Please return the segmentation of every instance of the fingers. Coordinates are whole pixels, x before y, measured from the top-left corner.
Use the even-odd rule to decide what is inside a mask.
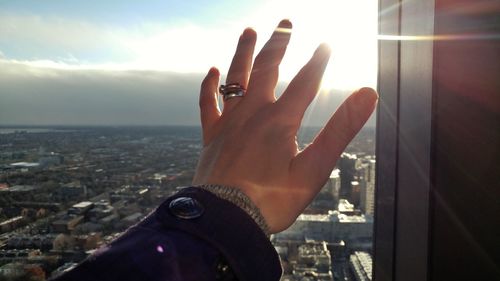
[[[291,168],[291,174],[294,175],[296,182],[303,186],[314,188],[318,191],[325,183],[334,167],[338,158],[345,148],[363,126],[370,116],[375,108],[378,97],[377,93],[371,88],[362,88],[347,98],[334,114],[312,143],[294,158]]]
[[[319,89],[324,72],[329,60],[331,52],[327,44],[321,44],[316,50],[314,54],[307,64],[303,67],[290,83],[286,90],[276,103],[278,106],[279,110],[284,110],[299,126],[305,111],[316,95]]]
[[[252,70],[248,86],[249,91],[252,91],[252,95],[250,95],[246,98],[249,102],[258,103],[274,102],[274,90],[278,81],[279,69],[279,64],[281,63],[290,39],[292,25],[290,21],[286,20],[282,20],[268,41],[256,57]]]
[[[226,84],[234,83],[238,83],[247,89],[248,81],[249,77],[252,66],[253,56],[257,35],[255,31],[250,28],[246,28],[240,37],[237,48],[230,67],[226,80]],[[231,108],[239,102],[241,98],[233,98],[224,102],[224,112],[231,110]]]
[[[220,73],[215,67],[211,68],[201,84],[200,96],[199,101],[201,120],[203,135],[204,144],[209,138],[209,134],[211,129],[220,117],[221,114],[219,109],[217,97],[217,89],[219,82]]]

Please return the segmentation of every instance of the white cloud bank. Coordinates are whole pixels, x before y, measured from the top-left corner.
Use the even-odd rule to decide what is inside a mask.
[[[44,68],[35,67],[16,62],[0,61],[0,124],[5,125],[158,125],[195,125],[199,123],[198,118],[197,95],[201,75],[148,71],[114,71],[92,70],[76,70]]]

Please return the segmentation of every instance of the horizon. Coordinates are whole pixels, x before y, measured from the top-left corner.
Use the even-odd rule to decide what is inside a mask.
[[[163,125],[0,125],[0,129],[62,129],[66,128],[70,129],[79,128],[85,129],[86,128],[152,128],[175,127],[201,128],[201,125],[171,125],[167,124]],[[313,128],[316,129],[320,129],[324,126],[318,125],[308,125],[300,127],[303,129]],[[371,126],[367,124],[360,130],[369,129],[375,129],[377,126]]]

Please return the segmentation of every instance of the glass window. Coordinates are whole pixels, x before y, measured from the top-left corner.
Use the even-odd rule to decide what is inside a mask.
[[[292,38],[280,70],[279,95],[321,42],[329,43],[333,55],[324,77],[321,90],[305,115],[298,137],[300,147],[306,146],[345,98],[356,89],[365,86],[377,88],[377,63],[378,1],[354,0],[322,1],[219,1],[210,4],[200,1],[87,1],[79,3],[57,0],[49,3],[37,1],[12,1],[0,4],[0,185],[0,249],[8,257],[40,255],[49,259],[54,252],[79,252],[82,258],[138,221],[180,186],[190,185],[201,146],[200,141],[198,105],[199,83],[210,66],[215,66],[226,74],[239,35],[245,27],[252,26],[258,33],[257,50],[261,48],[280,19],[289,18],[294,25]],[[284,280],[301,280],[308,276],[316,276],[322,280],[371,280],[373,229],[374,225],[376,160],[375,153],[375,113],[342,155],[325,186],[312,203],[289,229],[271,238],[283,261]],[[56,275],[74,266],[74,260],[67,259],[60,268],[45,272],[46,276]]]

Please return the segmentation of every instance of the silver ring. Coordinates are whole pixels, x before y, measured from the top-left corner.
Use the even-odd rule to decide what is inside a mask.
[[[237,97],[243,97],[244,95],[244,91],[237,91],[239,92],[235,92],[223,95],[223,100],[225,101],[232,98]]]
[[[225,85],[221,85],[219,88],[219,93],[223,96],[223,100],[225,101],[232,98],[237,97],[243,97],[246,91],[246,89],[238,83],[232,83]]]

